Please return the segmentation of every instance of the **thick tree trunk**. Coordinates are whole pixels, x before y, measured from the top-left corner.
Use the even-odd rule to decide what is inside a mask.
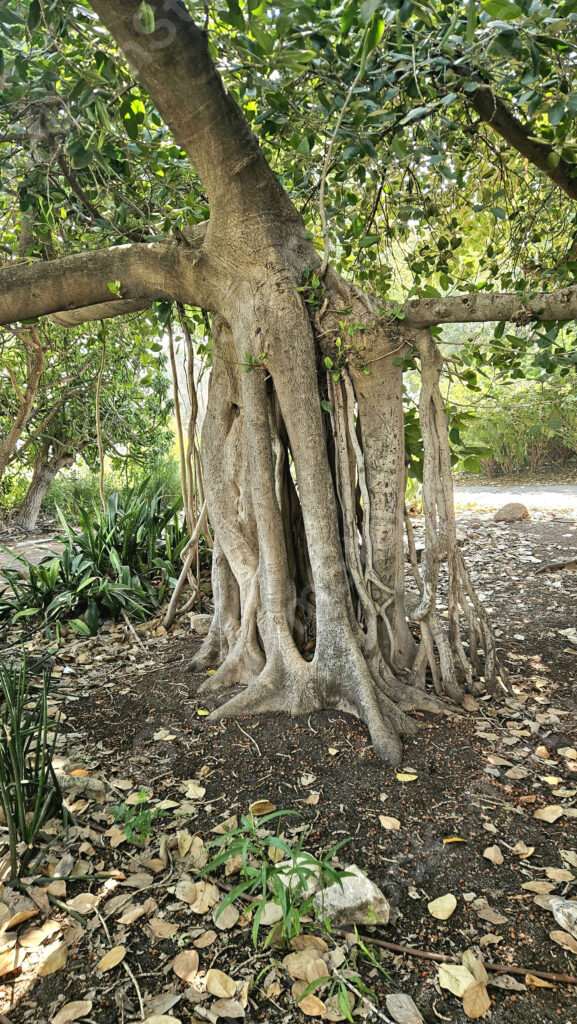
[[[59,471],[64,468],[74,464],[74,456],[69,454],[58,457],[46,458],[47,452],[43,451],[34,466],[33,474],[30,484],[15,520],[15,525],[26,531],[30,531],[35,528],[42,503],[49,487]]]

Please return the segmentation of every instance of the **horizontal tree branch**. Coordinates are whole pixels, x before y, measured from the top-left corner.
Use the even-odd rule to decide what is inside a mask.
[[[202,236],[182,244],[174,242],[128,245],[81,253],[55,260],[9,265],[0,270],[0,324],[7,324],[56,313],[56,321],[65,326],[72,326],[85,320],[113,316],[147,307],[155,300],[179,301],[212,309],[211,276],[203,266],[201,251]]]
[[[577,319],[577,286],[571,286],[554,292],[546,293],[539,292],[523,295],[516,293],[471,293],[453,297],[416,299],[408,301],[402,306],[403,324],[409,328],[425,327],[445,323],[466,323],[498,321],[507,321],[518,324],[526,324],[537,321],[568,321]]]

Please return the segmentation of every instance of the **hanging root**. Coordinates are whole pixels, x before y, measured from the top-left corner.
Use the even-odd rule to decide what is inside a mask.
[[[419,411],[424,450],[423,505],[425,520],[425,549],[422,560],[422,572],[418,567],[410,519],[405,515],[411,567],[421,597],[410,617],[421,626],[421,648],[412,672],[412,683],[419,687],[423,687],[427,665],[431,670],[435,691],[440,695],[445,694],[455,700],[462,700],[463,688],[467,693],[475,690],[474,677],[480,674],[479,644],[483,652],[485,685],[488,692],[494,693],[499,679],[504,688],[509,689],[508,673],[498,660],[495,637],[488,617],[472,585],[457,541],[450,453],[445,406],[439,386],[442,358],[429,331],[421,331],[414,340],[421,363],[421,393]],[[440,567],[445,560],[448,568],[448,599],[447,626],[440,621],[437,611],[437,597]],[[461,630],[461,614],[467,624],[469,636],[469,650],[465,650]],[[435,646],[438,654],[438,666],[435,655]]]

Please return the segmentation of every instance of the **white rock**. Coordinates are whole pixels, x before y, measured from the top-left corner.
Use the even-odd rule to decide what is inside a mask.
[[[577,939],[577,902],[570,900],[559,898],[553,898],[550,902],[549,906],[557,923],[564,929]]]
[[[201,636],[205,636],[208,634],[212,620],[212,616],[205,614],[195,614],[190,616],[190,622],[191,630]]]
[[[352,874],[342,879],[342,885],[337,883],[316,894],[313,901],[315,907],[323,917],[329,917],[333,926],[340,926],[346,924],[361,924],[366,925],[387,924],[389,920],[390,906],[382,891],[355,865],[350,865],[345,869]]]

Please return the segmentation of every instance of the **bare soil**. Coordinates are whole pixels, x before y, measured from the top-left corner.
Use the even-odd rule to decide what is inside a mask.
[[[198,680],[186,666],[199,641],[182,625],[175,635],[138,636],[114,625],[95,640],[65,639],[55,658],[55,675],[61,679],[57,701],[65,713],[61,759],[68,773],[79,769],[87,778],[103,780],[106,792],[104,804],[79,791],[78,815],[90,831],[92,851],[80,855],[86,871],[143,871],[142,859],[160,858],[163,840],[182,828],[211,840],[214,826],[261,798],[300,816],[282,826],[287,839],[302,825],[307,825],[306,848],[316,853],[347,837],[341,860],[358,864],[384,892],[392,906],[391,924],[362,931],[391,943],[456,957],[475,946],[487,961],[558,974],[577,976],[577,958],[549,938],[557,927],[542,895],[523,885],[549,879],[546,869],[568,869],[562,850],[577,851],[577,760],[558,751],[577,747],[577,631],[574,636],[577,571],[536,574],[538,566],[577,554],[577,524],[545,512],[540,517],[514,524],[496,524],[487,516],[459,517],[464,551],[474,579],[498,627],[501,654],[512,675],[514,693],[495,700],[480,696],[471,712],[454,706],[441,718],[419,713],[420,735],[405,744],[405,761],[400,773],[375,759],[366,727],[346,714],[324,712],[301,720],[272,715],[209,724],[204,714],[214,703],[197,695]],[[75,936],[66,969],[39,980],[31,963],[4,977],[3,1011],[13,1024],[47,1024],[63,1001],[92,999],[90,1019],[105,1024],[141,1019],[136,985],[120,966],[105,974],[96,969],[106,945],[100,920],[91,917],[88,932]],[[113,943],[127,946],[126,959],[150,1014],[154,997],[169,992],[180,999],[169,1012],[184,1024],[200,1019],[209,1002],[194,1004],[189,987],[171,972],[172,959],[213,923],[174,898],[174,873],[168,867],[154,875],[155,913],[178,926],[173,938],[152,938],[146,915],[130,926],[121,926],[113,914],[106,919]],[[216,967],[237,979],[258,977],[245,1010],[245,1021],[297,1022],[306,1020],[291,995],[292,980],[280,965],[286,950],[254,950],[250,923],[220,933],[212,946],[200,952],[201,971]],[[375,950],[387,977],[359,952],[356,967],[384,1016],[386,992],[409,992],[426,1021],[467,1021],[461,1001],[439,986],[437,965],[427,959]],[[182,818],[169,814],[155,822],[148,851],[110,846],[108,807],[146,785],[158,800],[183,801],[182,781],[200,779],[207,792]],[[522,992],[489,988],[492,1024],[577,1024],[577,985],[554,982],[547,988],[528,983]],[[427,903],[448,892],[457,896],[457,910],[446,922],[438,921],[428,912]],[[577,898],[576,869],[572,880],[554,881],[545,895]],[[66,899],[81,891],[102,892],[103,881],[66,882]],[[478,917],[479,896],[504,918],[498,925]],[[550,804],[562,806],[563,814],[551,825],[533,815]],[[504,861],[494,865],[482,852],[496,843]],[[399,819],[399,831],[382,828],[380,814]],[[520,840],[535,851],[524,860],[513,850]],[[267,987],[267,967],[278,981],[278,989]],[[52,906],[51,916],[65,924],[65,916]]]

